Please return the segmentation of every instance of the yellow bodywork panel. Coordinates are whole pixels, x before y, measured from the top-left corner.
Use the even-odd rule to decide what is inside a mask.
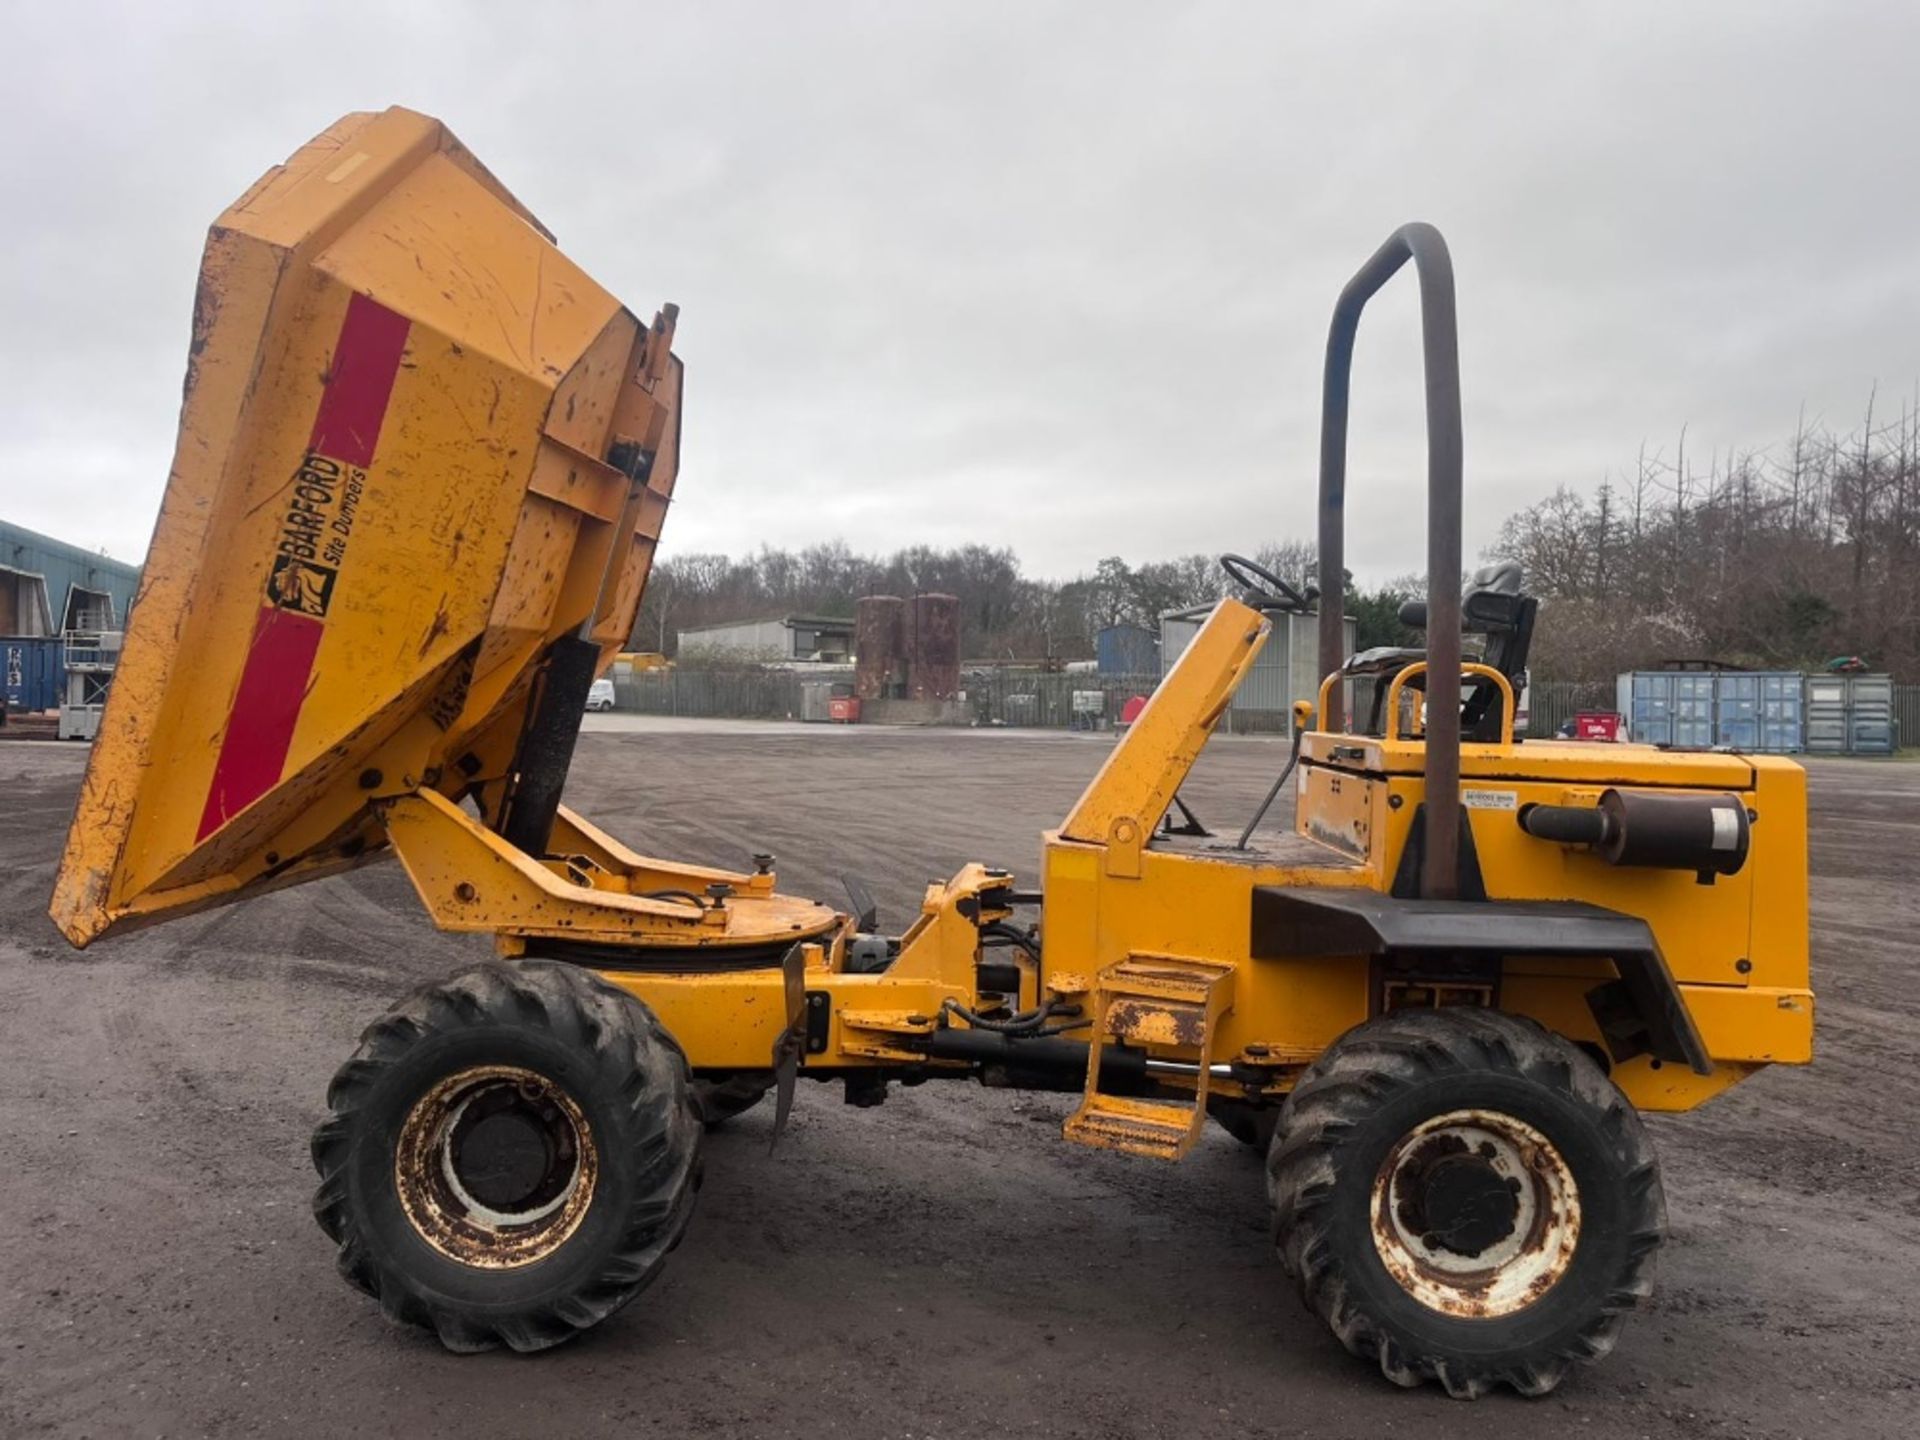
[[[1634,745],[1531,741],[1513,747],[1468,743],[1462,746],[1462,798],[1489,898],[1503,900],[1582,900],[1646,918],[1676,978],[1685,983],[1803,987],[1807,984],[1807,884],[1805,776],[1801,767],[1781,757],[1667,752]],[[1612,866],[1587,850],[1545,843],[1520,830],[1517,815],[1528,804],[1593,805],[1606,788],[1737,794],[1752,814],[1753,847],[1743,869],[1702,886],[1691,872]],[[1305,737],[1298,783],[1297,829],[1327,844],[1333,835],[1371,837],[1361,853],[1375,889],[1389,889],[1417,807],[1424,797],[1420,744],[1312,735]]]
[[[980,1002],[975,971],[979,953],[978,917],[1002,913],[982,908],[982,898],[1010,878],[974,863],[963,868],[951,881],[929,885],[919,917],[900,940],[898,957],[881,973],[855,973],[843,968],[845,931],[825,935],[806,947],[805,990],[823,1000],[823,1022],[802,1063],[827,1070],[878,1065],[928,1065],[915,1043],[936,1027],[948,1002],[971,1006]],[[602,978],[638,996],[655,1012],[698,1069],[763,1069],[769,1067],[773,1043],[788,1025],[782,971],[769,967],[742,972],[708,973],[608,969]],[[1024,976],[1020,993],[1004,997],[1018,1007],[1037,1003],[1037,972]]]
[[[1222,602],[1206,626],[1194,637],[1130,728],[1126,743],[1118,745],[1060,828],[1062,834],[1105,846],[1104,862],[1118,872],[1137,872],[1139,852],[1171,803],[1179,783],[1199,755],[1242,678],[1263,645],[1271,626],[1249,607],[1231,600]]]
[[[836,929],[842,918],[831,908],[776,893],[772,872],[751,876],[643,859],[602,843],[544,863],[519,851],[452,802],[430,790],[381,801],[379,807],[389,838],[436,924],[444,930],[495,934],[519,948],[529,941],[558,940],[586,945],[635,946],[687,954],[761,944],[781,949]],[[566,828],[583,841],[596,832],[563,809]]]
[[[1217,714],[1217,678],[1236,674],[1249,613],[1225,601],[1186,652],[1210,657],[1208,674],[1175,667],[1138,723],[1116,749],[1063,828],[1044,839],[1045,971],[1097,976],[1135,956],[1176,955],[1235,965],[1232,1005],[1208,1037],[1211,1055],[1268,1072],[1276,1094],[1335,1038],[1390,1003],[1493,1003],[1599,1048],[1603,1038],[1585,997],[1617,974],[1611,962],[1514,955],[1485,988],[1400,985],[1390,991],[1366,955],[1253,959],[1250,930],[1251,894],[1260,886],[1393,890],[1424,793],[1422,741],[1314,732],[1303,737],[1294,834],[1257,833],[1244,852],[1226,841],[1154,833]],[[1814,1007],[1808,985],[1805,782],[1799,766],[1774,757],[1662,752],[1646,746],[1531,742],[1462,745],[1462,799],[1489,899],[1582,901],[1646,919],[1715,1065],[1710,1076],[1641,1056],[1616,1063],[1612,1075],[1636,1104],[1649,1109],[1690,1109],[1764,1064],[1809,1060]],[[1526,804],[1591,805],[1610,787],[1738,794],[1752,815],[1752,851],[1741,871],[1704,886],[1691,872],[1612,866],[1587,850],[1543,842],[1520,829],[1517,816]],[[1200,1046],[1163,1043],[1145,1047],[1170,1061],[1198,1061]]]
[[[608,662],[628,634],[676,475],[681,366],[671,353],[672,309],[647,326],[565,257],[539,223],[434,119],[398,109],[346,117],[256,184],[212,226],[202,263],[175,461],[51,906],[54,920],[75,945],[127,926],[362,863],[386,843],[372,802],[423,787],[454,794],[497,777],[522,726],[531,677],[551,641],[586,628]]]
[[[1043,850],[1041,960],[1004,1001],[1014,1011],[1053,1001],[1083,1020],[1071,1033],[1094,1042],[1085,1097],[1068,1134],[1085,1143],[1175,1159],[1192,1145],[1208,1092],[1277,1103],[1301,1071],[1343,1033],[1394,1003],[1485,1003],[1528,1016],[1602,1054],[1604,1041],[1586,995],[1617,975],[1611,961],[1510,955],[1486,986],[1386,982],[1365,954],[1253,958],[1249,914],[1257,887],[1393,890],[1423,793],[1420,742],[1313,733],[1304,737],[1294,833],[1258,832],[1244,851],[1223,838],[1168,835],[1157,827],[1258,645],[1263,623],[1244,606],[1223,602]],[[1586,900],[1648,921],[1714,1064],[1708,1076],[1642,1055],[1613,1064],[1613,1077],[1641,1108],[1684,1111],[1769,1064],[1810,1059],[1813,1010],[1807,983],[1804,772],[1775,759],[1535,742],[1463,747],[1463,794],[1479,865],[1492,899]],[[880,974],[846,974],[839,937],[828,933],[809,951],[808,992],[824,997],[830,1020],[804,1064],[828,1070],[881,1064],[928,1069],[923,1041],[939,1024],[963,1025],[944,1005],[979,1006],[981,896],[1011,882],[973,865],[946,885],[933,885],[893,964]],[[1701,886],[1690,872],[1613,868],[1592,854],[1534,839],[1516,824],[1524,803],[1589,803],[1611,786],[1740,793],[1753,816],[1754,849],[1740,873]],[[605,974],[656,1009],[700,1068],[763,1067],[785,1021],[779,970],[740,975]],[[1104,1046],[1121,1045],[1156,1062],[1159,1099],[1105,1093],[1094,1080]]]

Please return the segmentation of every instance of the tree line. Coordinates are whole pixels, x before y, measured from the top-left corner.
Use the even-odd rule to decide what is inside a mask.
[[[1855,655],[1906,680],[1920,673],[1920,395],[1890,415],[1875,395],[1858,426],[1844,432],[1802,420],[1781,444],[1698,455],[1683,432],[1670,447],[1643,447],[1630,471],[1605,477],[1591,494],[1564,487],[1507,519],[1485,558],[1518,560],[1542,605],[1533,645],[1533,674],[1542,679],[1593,681],[1672,660],[1708,659],[1760,668],[1814,669],[1836,656]],[[1120,623],[1155,629],[1163,612],[1216,601],[1233,590],[1212,554],[1133,564],[1115,555],[1085,574],[1061,581],[1026,575],[1012,548],[911,546],[888,555],[864,555],[837,541],[793,550],[765,546],[751,555],[684,554],[657,562],[635,627],[634,648],[675,654],[682,630],[786,614],[850,617],[863,594],[942,592],[958,597],[966,659],[1088,659],[1100,629]],[[1380,586],[1347,586],[1361,646],[1418,643],[1396,620],[1401,601],[1424,594],[1424,578],[1414,574]],[[1276,537],[1253,552],[1258,562],[1301,587],[1316,580],[1313,544]]]
[[[947,593],[958,598],[964,658],[987,660],[1077,660],[1093,656],[1096,633],[1112,625],[1132,624],[1156,631],[1163,613],[1215,601],[1233,590],[1213,555],[1199,554],[1135,565],[1118,556],[1102,559],[1091,573],[1060,582],[1026,575],[1013,549],[974,544],[950,548],[915,546],[885,556],[863,555],[838,540],[794,550],[765,546],[746,556],[699,553],[662,558],[650,577],[633,634],[634,648],[675,654],[681,633],[705,626],[791,614],[851,618],[861,595]],[[1277,540],[1256,550],[1254,559],[1298,586],[1313,583],[1315,556],[1310,544]]]
[[[1630,472],[1605,479],[1591,496],[1565,487],[1506,520],[1493,553],[1522,563],[1530,590],[1543,598],[1533,646],[1533,673],[1565,680],[1598,680],[1672,659],[1706,659],[1763,669],[1817,669],[1837,657],[1854,656],[1903,680],[1920,679],[1920,397],[1910,398],[1891,415],[1875,394],[1857,426],[1845,432],[1801,419],[1789,439],[1771,446],[1699,455],[1682,432],[1668,449],[1643,448]]]

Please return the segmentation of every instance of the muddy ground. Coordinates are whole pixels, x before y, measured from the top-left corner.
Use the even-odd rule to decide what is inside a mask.
[[[1344,1352],[1297,1302],[1269,1250],[1259,1163],[1217,1129],[1186,1164],[1174,1168],[1066,1147],[1056,1133],[1069,1101],[938,1085],[896,1093],[882,1110],[845,1109],[835,1088],[803,1084],[792,1131],[771,1157],[761,1111],[712,1137],[699,1213],[663,1281],[585,1340],[540,1357],[454,1355],[392,1326],[334,1277],[330,1247],[310,1220],[307,1142],[327,1079],[365,1023],[408,985],[485,951],[431,931],[392,863],[71,953],[42,914],[85,753],[53,744],[0,744],[0,1435],[835,1436],[1914,1436],[1920,1421],[1920,765],[1832,762],[1812,771],[1818,1065],[1767,1073],[1695,1116],[1656,1119],[1673,1225],[1655,1303],[1631,1324],[1615,1356],[1541,1402],[1396,1391]],[[737,866],[752,849],[777,850],[784,886],[836,896],[840,869],[865,875],[894,919],[908,915],[923,882],[975,857],[1032,870],[1040,828],[1058,819],[1105,752],[1093,737],[697,725],[624,731],[608,716],[583,740],[569,796],[587,814],[656,853]],[[1283,758],[1271,743],[1220,741],[1189,793],[1204,816],[1241,814]]]

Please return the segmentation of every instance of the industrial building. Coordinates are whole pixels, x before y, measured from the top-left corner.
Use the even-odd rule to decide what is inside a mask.
[[[71,734],[90,734],[112,670],[119,632],[124,626],[138,583],[140,568],[0,520],[0,694],[5,710],[33,712],[61,709],[63,733],[70,733],[66,713],[72,711]]]
[[[140,568],[0,520],[0,636],[36,637],[53,636],[70,629],[115,628],[123,624],[138,582]]]
[[[782,617],[684,629],[679,632],[679,655],[684,658],[701,657],[760,662],[811,662],[847,664],[853,653],[854,621],[849,618],[791,615]]]
[[[1318,614],[1285,613],[1270,615],[1272,633],[1237,688],[1223,724],[1228,731],[1291,734],[1290,705],[1296,700],[1315,701],[1322,678],[1318,664]],[[1163,614],[1159,648],[1162,674],[1171,669],[1213,609],[1209,604]],[[1343,653],[1352,655],[1357,641],[1357,620],[1349,615],[1345,621]]]

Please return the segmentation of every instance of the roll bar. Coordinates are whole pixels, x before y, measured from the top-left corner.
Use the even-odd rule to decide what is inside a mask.
[[[1366,303],[1411,258],[1420,284],[1428,455],[1427,725],[1425,762],[1426,830],[1420,889],[1429,898],[1453,898],[1457,889],[1461,677],[1462,426],[1456,311],[1451,259],[1443,237],[1431,224],[1411,223],[1394,232],[1350,280],[1336,303],[1329,331],[1324,372],[1318,516],[1320,671],[1337,672],[1344,662],[1344,513],[1350,378],[1357,324]],[[1335,685],[1320,720],[1324,730],[1339,730],[1344,723],[1344,697]]]

